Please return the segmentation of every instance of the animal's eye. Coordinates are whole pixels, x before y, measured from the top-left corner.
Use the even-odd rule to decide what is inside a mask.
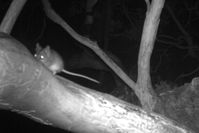
[[[46,60],[45,56],[44,55],[40,55],[39,59],[40,58],[39,60],[43,62]]]
[[[42,59],[44,59],[44,56],[42,55],[39,57]]]

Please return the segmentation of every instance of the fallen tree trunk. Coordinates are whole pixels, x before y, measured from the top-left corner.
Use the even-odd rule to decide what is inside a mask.
[[[50,125],[75,132],[88,133],[119,133],[117,132],[133,133],[191,133],[191,131],[182,126],[181,126],[174,122],[154,113],[148,113],[138,107],[120,100],[112,96],[95,91],[81,86],[73,82],[58,76],[51,75],[53,74],[32,56],[26,47],[15,39],[4,33],[0,33],[0,109],[15,111],[31,118],[32,119],[44,124]]]

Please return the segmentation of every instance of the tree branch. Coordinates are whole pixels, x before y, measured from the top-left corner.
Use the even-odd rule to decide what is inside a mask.
[[[142,36],[139,53],[138,62],[138,78],[137,82],[140,89],[139,97],[142,98],[141,101],[141,103],[146,110],[152,111],[155,106],[157,98],[151,84],[150,69],[150,62],[151,56],[154,46],[156,36],[158,27],[159,25],[159,20],[162,9],[164,5],[164,0],[152,0],[152,2],[150,6],[149,7],[149,2],[150,1],[146,0],[147,6],[146,18],[145,21]]]
[[[52,73],[33,57],[27,49],[19,42],[6,34],[0,33],[0,100],[0,109],[5,109],[15,111],[41,123],[80,133],[116,133],[120,132],[131,133],[169,133],[190,133],[192,132],[174,122],[154,113],[148,113],[140,108],[113,97],[81,86],[61,77],[52,75]]]
[[[136,85],[134,81],[131,80],[129,76],[125,73],[124,72],[117,64],[112,61],[112,59],[108,57],[106,53],[105,53],[101,50],[96,42],[94,42],[87,38],[80,35],[71,28],[61,17],[57,14],[56,13],[51,7],[49,2],[47,1],[49,0],[43,0],[45,11],[48,17],[53,21],[59,25],[63,28],[75,39],[79,42],[92,50],[108,65],[115,73],[117,75],[130,87],[137,93],[139,90]]]
[[[25,4],[27,0],[13,0],[11,4],[10,5],[9,9],[8,9],[6,14],[1,23],[0,27],[0,31],[6,33],[10,34],[11,31],[16,21],[18,16],[23,8],[23,7]]]

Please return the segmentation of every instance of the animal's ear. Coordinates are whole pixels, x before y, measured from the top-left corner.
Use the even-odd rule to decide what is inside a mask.
[[[42,51],[43,48],[42,47],[38,42],[36,45],[35,51],[36,53],[37,54]]]
[[[46,46],[43,50],[43,51],[47,57],[50,57],[51,53],[51,51],[50,46]]]

